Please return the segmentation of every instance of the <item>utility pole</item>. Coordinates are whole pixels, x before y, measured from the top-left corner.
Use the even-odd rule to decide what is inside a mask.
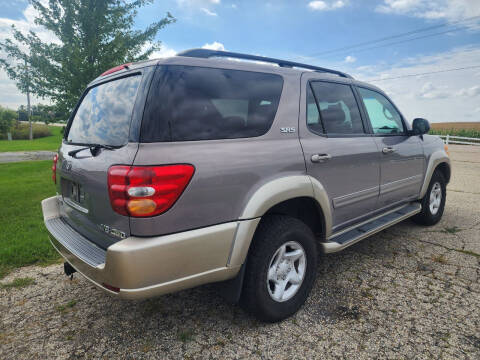
[[[29,123],[29,140],[33,140],[33,132],[31,118],[31,113],[30,94],[29,86],[30,84],[28,70],[27,64],[27,60],[25,58],[25,70],[26,82],[27,102],[27,116]]]

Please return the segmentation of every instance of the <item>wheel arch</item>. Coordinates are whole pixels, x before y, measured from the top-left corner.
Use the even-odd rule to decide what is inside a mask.
[[[451,175],[451,169],[450,160],[444,149],[433,152],[429,158],[422,187],[419,196],[420,199],[424,197],[428,188],[431,178],[433,174],[437,169],[442,172],[444,176],[447,183],[449,182]]]
[[[307,175],[294,175],[273,180],[263,185],[253,193],[244,209],[239,221],[228,263],[227,266],[239,266],[244,263],[254,235],[261,218],[269,214],[281,214],[293,216],[303,221],[317,234],[325,238],[331,234],[332,218],[329,198],[322,184],[317,180]],[[314,216],[308,213],[313,210]]]

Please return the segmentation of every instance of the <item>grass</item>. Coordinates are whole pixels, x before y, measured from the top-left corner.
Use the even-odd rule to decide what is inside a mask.
[[[71,300],[65,304],[59,305],[55,308],[60,312],[65,313],[67,310],[72,308],[77,304],[77,300]]]
[[[446,258],[445,258],[443,254],[438,254],[440,255],[432,255],[432,261],[442,264],[447,264],[448,262]]]
[[[58,261],[59,256],[49,242],[47,232],[44,226],[40,201],[55,194],[55,188],[51,178],[51,161],[33,161],[14,163],[0,164],[0,230],[0,278],[6,275],[11,269],[32,264],[47,265]]]
[[[6,140],[0,140],[0,152],[25,151],[45,150],[49,150],[53,151],[57,150],[61,142],[62,136],[61,131],[61,127],[55,126],[49,126],[52,135],[45,137],[32,140],[14,140],[10,141]]]
[[[474,256],[478,258],[480,258],[480,254],[474,252],[469,250],[465,250],[457,249],[459,250],[455,250],[457,251],[464,254]]]
[[[442,231],[442,232],[452,234],[454,234],[463,230],[457,227],[458,226],[454,226],[452,227],[445,227]]]
[[[195,335],[193,330],[189,329],[187,329],[178,333],[178,338],[181,342],[185,343],[193,340]]]
[[[0,284],[0,288],[5,289],[17,288],[21,288],[34,284],[35,282],[33,278],[29,278],[28,277],[24,278],[17,278],[12,281],[12,282],[4,284]]]

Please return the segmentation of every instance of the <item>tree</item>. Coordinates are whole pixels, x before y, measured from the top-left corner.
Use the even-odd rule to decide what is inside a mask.
[[[0,135],[5,135],[9,131],[13,124],[13,123],[17,116],[17,113],[14,111],[0,106]]]
[[[79,97],[89,82],[106,70],[119,64],[147,59],[155,51],[160,49],[161,43],[154,40],[158,32],[167,25],[177,21],[170,13],[158,21],[153,23],[143,30],[134,30],[133,25],[138,9],[154,1],[152,0],[49,0],[47,7],[39,0],[30,1],[39,14],[34,22],[50,30],[58,39],[51,43],[45,43],[32,31],[24,34],[12,25],[14,41],[8,39],[0,43],[0,48],[7,54],[6,58],[0,59],[0,64],[11,78],[17,82],[17,87],[26,94],[27,90],[41,98],[50,98],[55,104],[58,111],[67,114],[73,109]]]

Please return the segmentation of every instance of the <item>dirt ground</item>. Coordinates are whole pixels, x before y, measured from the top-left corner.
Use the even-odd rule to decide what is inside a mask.
[[[1,281],[0,292],[0,359],[75,358],[133,358],[137,359],[220,358],[224,359],[255,358],[290,359],[294,358],[399,359],[480,359],[480,148],[452,146],[453,176],[448,188],[447,205],[442,221],[434,227],[421,227],[408,220],[359,243],[340,253],[320,257],[317,281],[305,306],[293,317],[279,324],[263,324],[252,318],[238,307],[226,304],[211,285],[185,291],[146,301],[130,302],[109,297],[78,275],[71,281],[65,278],[61,265],[18,269]],[[23,287],[4,287],[18,278],[32,278],[31,284]]]

